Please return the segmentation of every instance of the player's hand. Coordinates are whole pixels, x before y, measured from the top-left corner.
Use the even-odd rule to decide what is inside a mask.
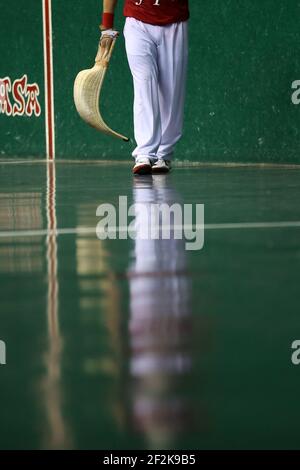
[[[101,30],[101,40],[104,36],[108,37],[106,36],[113,38],[117,37],[119,34],[119,32],[115,30],[111,29],[103,29],[105,30]]]
[[[112,29],[106,29],[101,32],[100,41],[100,45],[105,48],[111,43],[111,41],[119,35],[119,32]]]

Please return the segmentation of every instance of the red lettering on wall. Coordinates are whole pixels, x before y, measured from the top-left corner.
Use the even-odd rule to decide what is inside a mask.
[[[4,114],[8,116],[21,116],[25,115],[31,117],[33,114],[38,117],[41,113],[41,107],[38,98],[40,92],[38,84],[36,83],[29,84],[27,75],[25,73],[22,78],[16,79],[13,83],[9,77],[0,78],[0,114]],[[11,94],[13,99],[13,106],[11,100]]]
[[[9,117],[12,113],[12,107],[9,96],[9,92],[11,91],[11,81],[9,77],[3,77],[5,78],[0,78],[0,114],[5,114]]]
[[[21,116],[24,114],[25,110],[25,102],[24,95],[26,94],[27,76],[28,75],[24,75],[21,79],[15,80],[13,84],[12,92],[14,99],[15,103],[13,106],[13,116]]]
[[[39,89],[38,85],[35,83],[33,84],[28,84],[27,86],[27,90],[26,95],[28,98],[26,108],[26,114],[27,116],[31,116],[34,111],[35,116],[39,116],[41,113],[41,108],[37,98],[39,94]]]

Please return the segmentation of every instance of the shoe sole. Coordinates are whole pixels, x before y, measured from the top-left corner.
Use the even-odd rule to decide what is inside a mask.
[[[133,174],[138,175],[142,175],[151,174],[151,165],[145,164],[143,165],[141,165],[136,168],[133,168]]]
[[[165,174],[170,172],[170,169],[166,168],[164,168],[156,169],[152,168],[152,174]]]

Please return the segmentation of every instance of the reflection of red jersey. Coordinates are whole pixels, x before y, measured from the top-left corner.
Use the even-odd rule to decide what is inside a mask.
[[[156,25],[164,25],[187,20],[189,16],[188,0],[125,0],[124,13],[125,17],[132,17],[143,22]]]

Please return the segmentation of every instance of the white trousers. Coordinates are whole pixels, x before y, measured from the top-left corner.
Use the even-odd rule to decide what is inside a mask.
[[[134,83],[134,132],[137,145],[133,153],[133,157],[150,157],[154,162],[157,158],[171,159],[174,147],[182,134],[188,52],[188,22],[182,22],[164,26],[157,26],[144,23],[133,18],[127,18],[125,23],[124,32],[127,56]]]

